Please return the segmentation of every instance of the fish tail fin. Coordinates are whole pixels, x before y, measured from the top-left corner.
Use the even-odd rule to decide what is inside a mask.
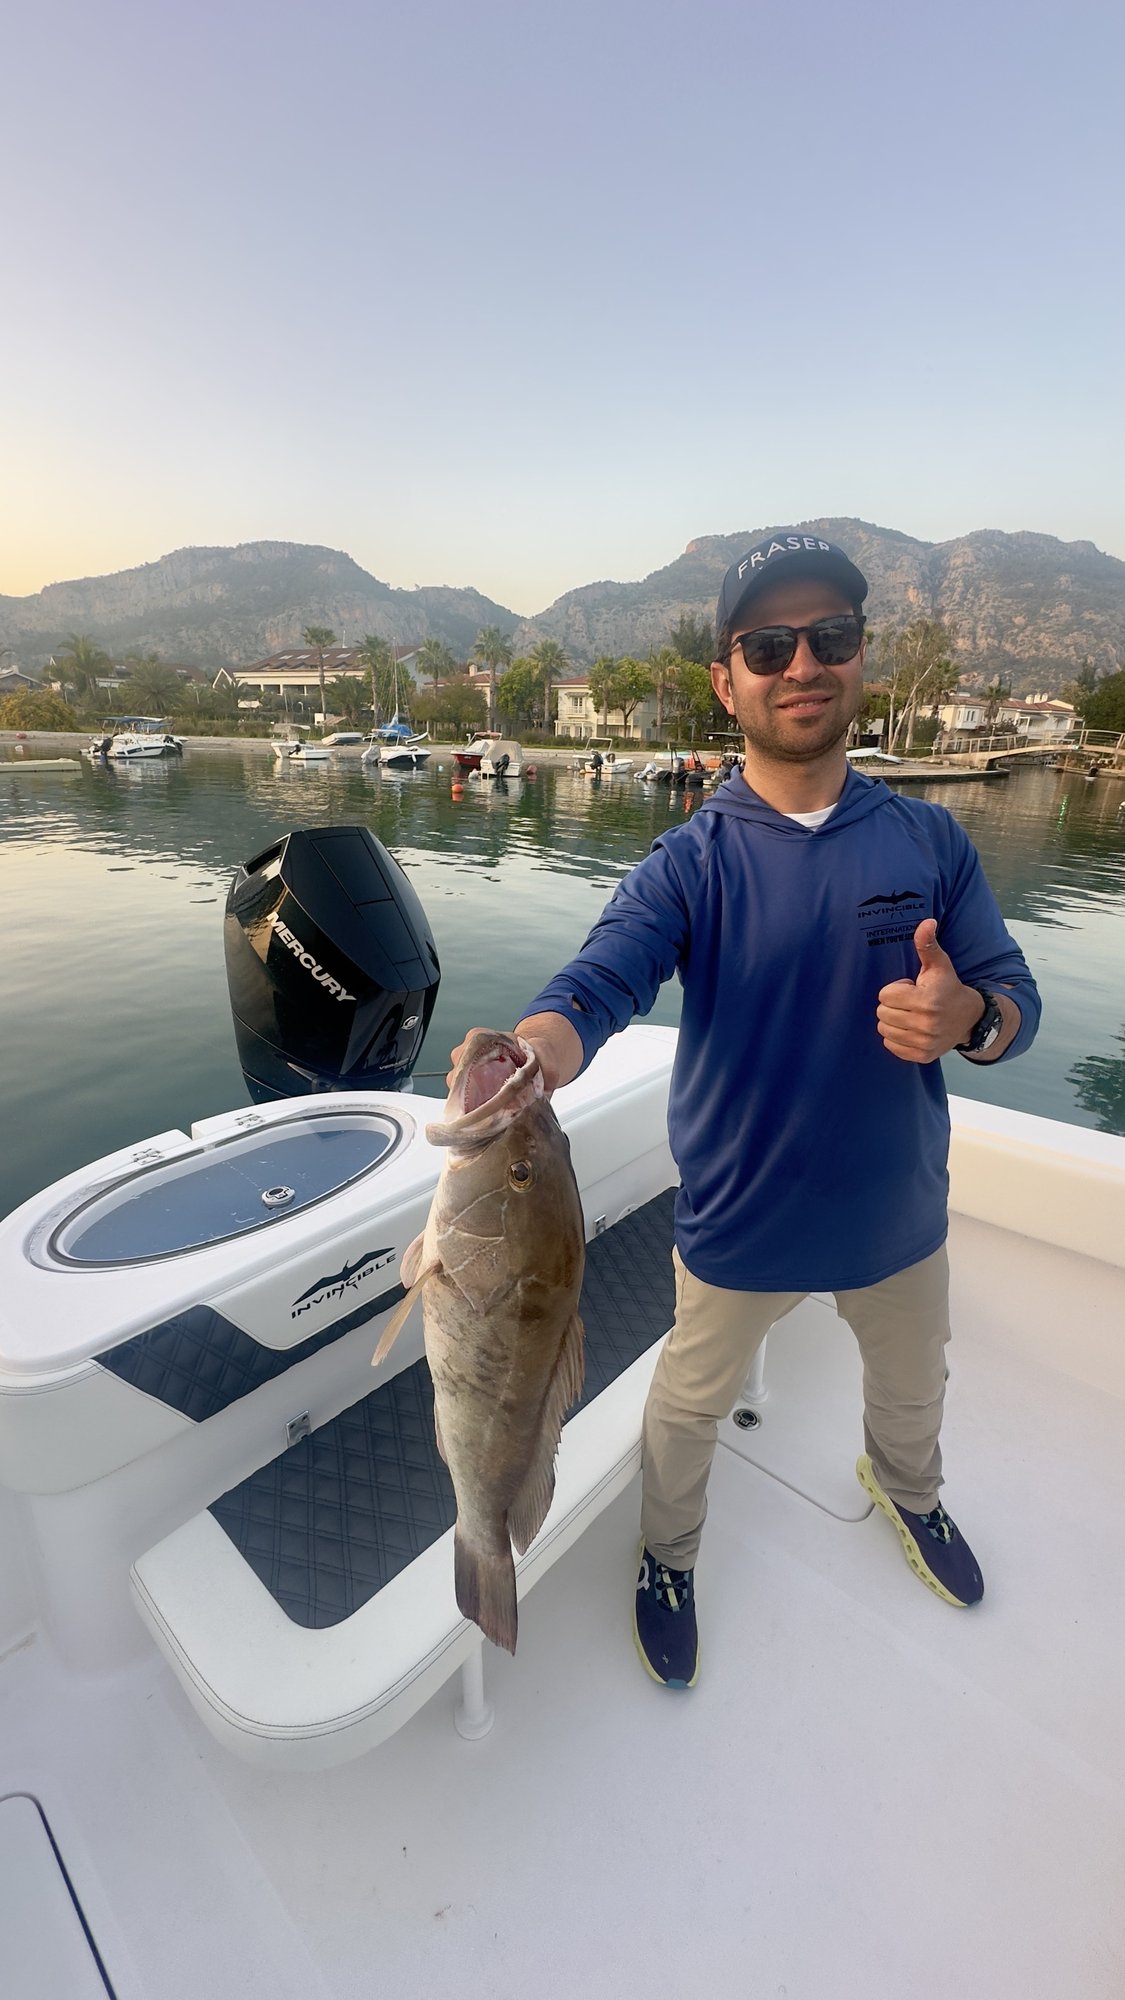
[[[515,1654],[517,1634],[517,1599],[514,1561],[507,1540],[503,1550],[485,1551],[468,1547],[458,1528],[454,1540],[454,1575],[456,1600],[462,1615],[476,1623],[491,1641]]]

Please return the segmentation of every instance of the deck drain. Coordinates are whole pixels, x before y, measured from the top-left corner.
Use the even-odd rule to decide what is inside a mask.
[[[295,1190],[291,1187],[283,1185],[276,1185],[263,1191],[261,1195],[261,1202],[268,1207],[283,1207],[293,1200],[295,1195]]]

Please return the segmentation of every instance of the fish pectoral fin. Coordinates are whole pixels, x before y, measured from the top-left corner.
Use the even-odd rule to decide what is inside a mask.
[[[400,1282],[408,1289],[412,1288],[419,1280],[424,1242],[424,1231],[414,1238],[405,1251],[400,1263]]]
[[[555,1464],[564,1414],[581,1393],[584,1376],[584,1330],[582,1321],[576,1311],[568,1324],[544,1402],[535,1454],[519,1492],[507,1512],[507,1530],[518,1553],[523,1554],[539,1532],[549,1510],[555,1489]]]
[[[372,1359],[372,1366],[376,1367],[385,1359],[428,1280],[441,1270],[441,1263],[435,1263],[425,1268],[395,1309],[383,1332]]]

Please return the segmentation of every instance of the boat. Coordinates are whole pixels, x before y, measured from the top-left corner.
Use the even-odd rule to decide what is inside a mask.
[[[498,737],[490,742],[486,751],[482,754],[476,775],[482,781],[505,779],[513,780],[522,777],[524,765],[522,747],[517,740]]]
[[[467,745],[455,750],[453,754],[454,765],[464,773],[480,769],[482,757],[491,753],[492,746],[502,740],[500,731],[485,730],[476,732]]]
[[[700,1578],[704,1678],[693,1693],[673,1696],[644,1678],[630,1637],[641,1406],[671,1306],[665,1100],[676,1031],[631,1026],[555,1097],[581,1183],[595,1287],[587,1327],[641,1322],[641,1347],[566,1424],[552,1513],[521,1563],[518,1656],[496,1655],[458,1615],[412,1324],[373,1389],[369,1356],[398,1292],[399,1261],[433,1188],[434,1151],[418,1144],[419,1102],[391,1092],[283,1101],[155,1134],[45,1190],[0,1226],[0,1690],[5,1723],[3,1947],[6,1991],[82,2000],[147,1993],[163,2000],[354,2000],[375,1990],[490,2000],[500,1989],[562,2000],[661,1991],[765,1992],[860,2000],[885,1964],[897,1995],[1118,2000],[1125,1736],[1119,1693],[1125,1622],[1117,1577],[1125,1372],[1125,1140],[955,1097],[951,1166],[957,1321],[945,1438],[949,1504],[981,1555],[988,1594],[971,1612],[943,1606],[910,1575],[892,1530],[858,1487],[860,1364],[828,1301],[810,1297],[770,1336],[763,1366],[721,1429]],[[398,1572],[356,1608],[338,1476],[393,1465],[416,1474],[410,1515],[388,1487],[383,1514]],[[672,1907],[690,1875],[690,1921],[636,1922],[637,1909]],[[211,1238],[177,1248],[161,1230],[191,1215]],[[242,1197],[259,1211],[240,1234],[216,1220]],[[293,1188],[307,1151],[329,1170]],[[292,1529],[275,1549],[275,1513]]]
[[[184,754],[182,740],[173,735],[166,719],[150,717],[112,717],[107,719],[102,736],[92,740],[85,753],[90,759],[127,762],[179,758]]]
[[[386,742],[378,750],[378,761],[382,767],[395,769],[418,768],[427,762],[431,754],[428,732],[406,735],[395,742]]]
[[[394,674],[395,709],[389,721],[370,732],[366,740],[369,746],[363,753],[363,762],[378,762],[381,767],[396,769],[418,768],[427,762],[431,753],[428,731],[417,732],[408,718],[402,713],[398,663],[396,659]]]
[[[297,744],[289,753],[286,761],[290,764],[297,765],[316,763],[320,764],[329,762],[331,757],[331,748],[321,741],[313,741],[307,739]]]
[[[322,738],[325,747],[329,749],[339,749],[352,748],[364,744],[367,739],[362,731],[337,730]]]

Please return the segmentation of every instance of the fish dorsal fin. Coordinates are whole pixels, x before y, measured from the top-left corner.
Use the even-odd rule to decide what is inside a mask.
[[[584,1328],[580,1317],[576,1311],[568,1323],[553,1374],[545,1397],[535,1455],[519,1492],[507,1513],[508,1531],[518,1553],[522,1555],[538,1533],[550,1508],[555,1486],[555,1464],[564,1414],[581,1393],[584,1376]]]

